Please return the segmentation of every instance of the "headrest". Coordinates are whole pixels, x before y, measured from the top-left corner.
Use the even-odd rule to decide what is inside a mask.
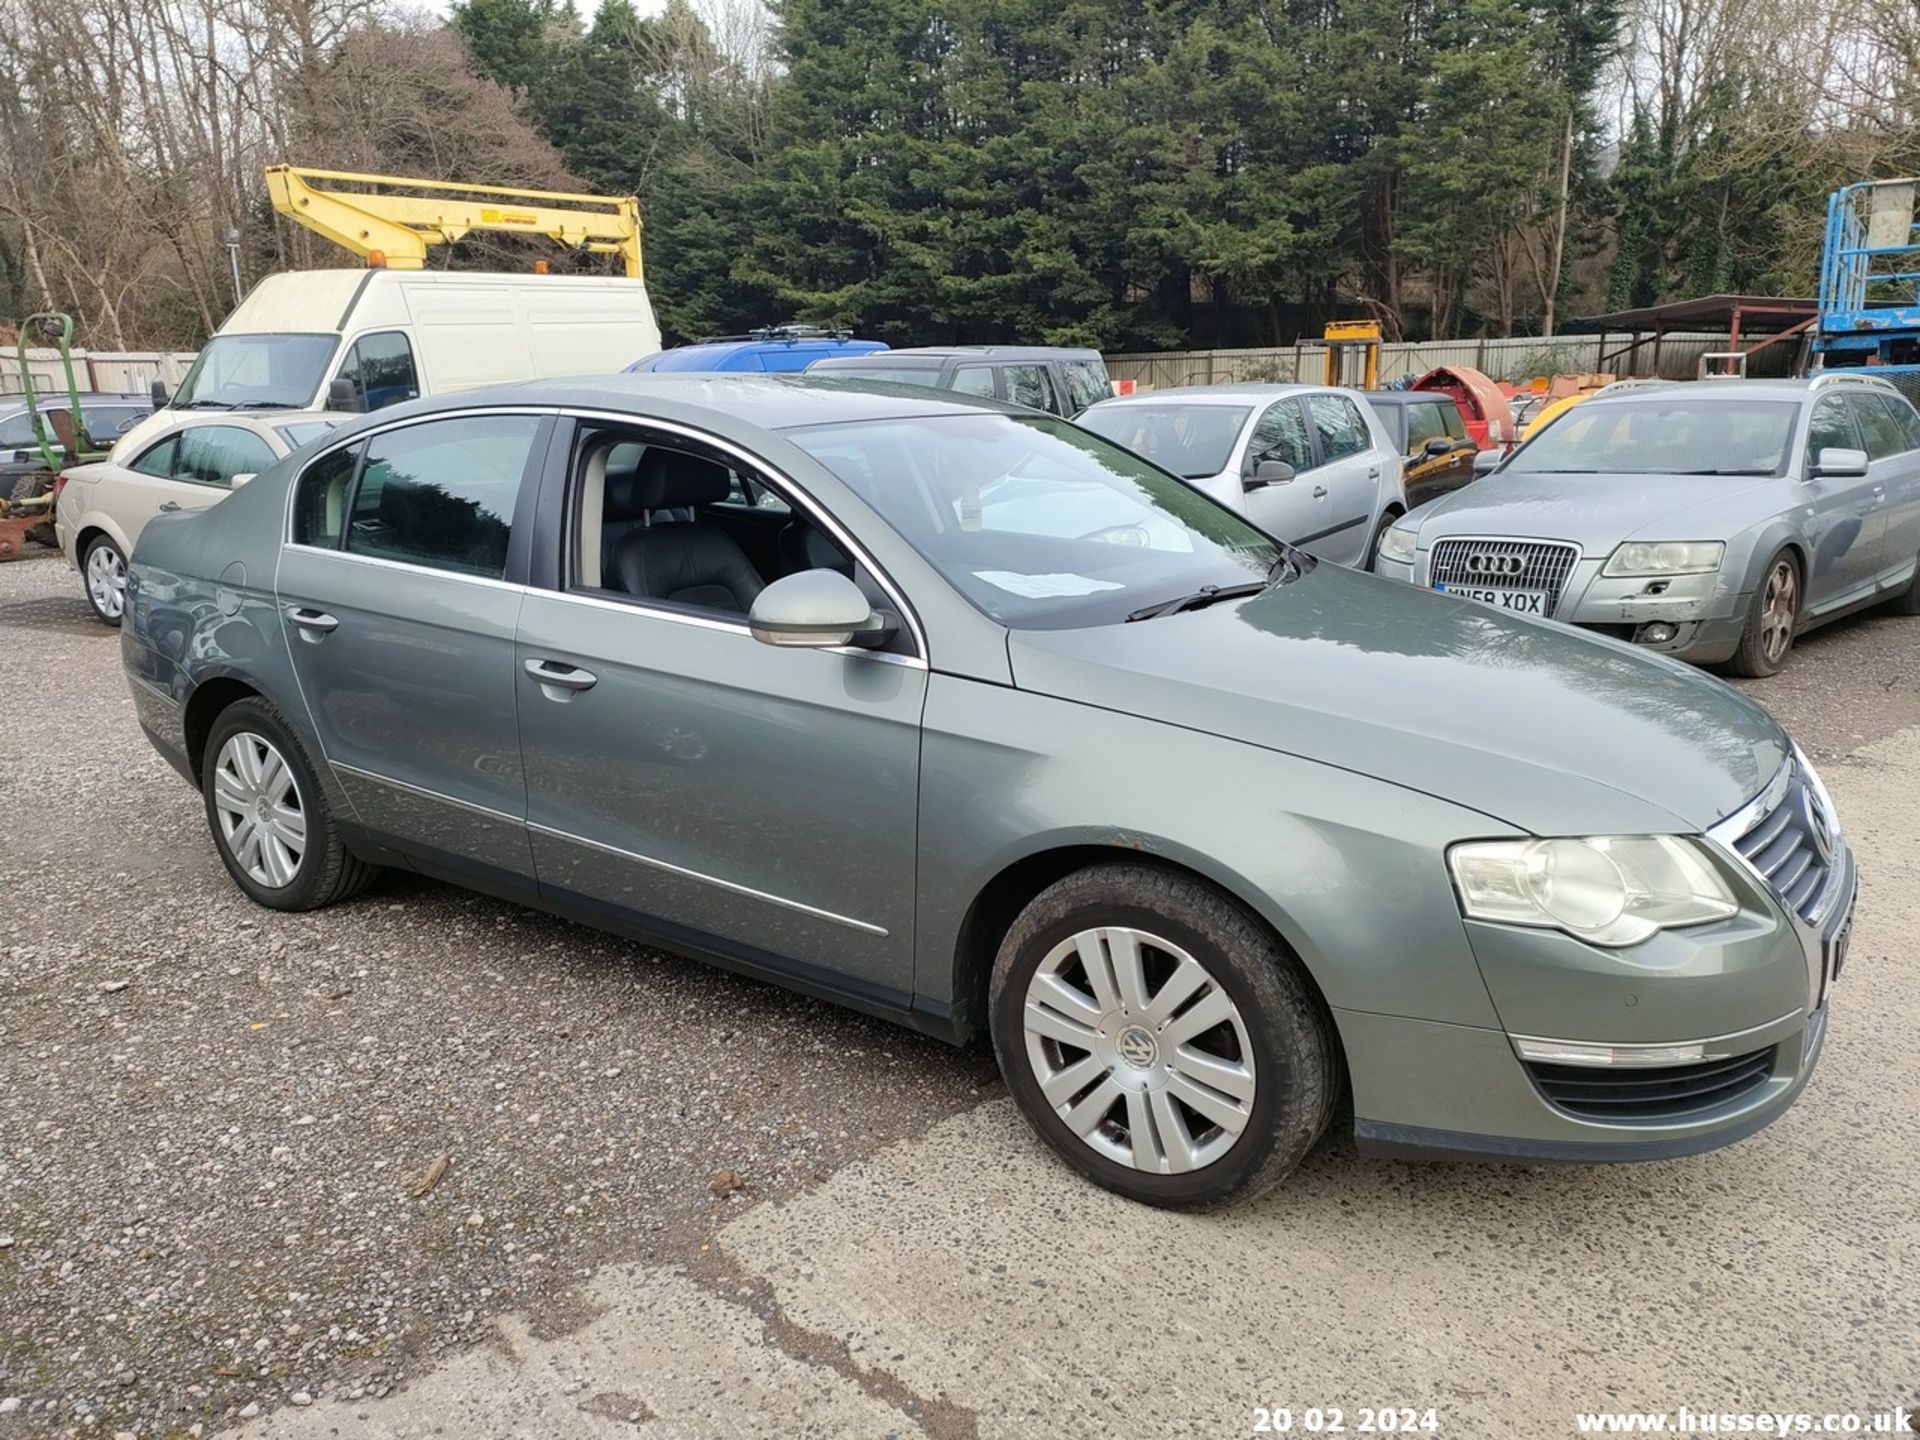
[[[698,506],[726,500],[731,490],[729,470],[720,464],[680,452],[649,446],[640,460],[635,485],[640,508],[646,511]]]
[[[644,446],[632,442],[613,445],[606,454],[602,510],[602,522],[630,522],[644,519],[646,507],[642,502],[638,480],[639,465],[644,451]]]

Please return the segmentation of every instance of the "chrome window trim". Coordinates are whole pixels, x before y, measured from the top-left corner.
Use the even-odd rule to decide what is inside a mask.
[[[616,591],[603,594],[574,591],[552,591],[526,586],[528,596],[590,606],[626,614],[641,614],[651,618],[694,627],[751,636],[751,627],[744,621],[731,621],[676,609],[646,597],[628,596]],[[924,671],[928,669],[927,662],[918,656],[901,655],[853,646],[818,647],[820,652],[893,664]]]
[[[731,881],[554,828],[527,821],[525,826],[529,831],[576,844],[619,858],[711,885],[741,895],[880,937],[890,934],[884,927]]]
[[[311,555],[322,556],[349,563],[370,566],[490,587],[525,594],[529,592],[529,587],[512,581],[420,564],[352,553],[340,549],[310,545],[286,539],[282,545],[282,551],[297,550]],[[276,568],[275,592],[278,596],[278,573]]]
[[[930,653],[924,629],[899,587],[837,519],[828,514],[811,494],[780,469],[740,445],[684,423],[646,415],[584,407],[559,406],[558,413],[577,419],[651,429],[684,437],[728,455],[773,478],[777,488],[798,504],[799,512],[828,532],[851,556],[864,565],[902,617],[914,642],[915,657],[923,667],[930,665]],[[649,613],[657,613],[657,607],[646,605],[643,597],[635,597]],[[874,654],[879,652],[854,650],[858,654]]]

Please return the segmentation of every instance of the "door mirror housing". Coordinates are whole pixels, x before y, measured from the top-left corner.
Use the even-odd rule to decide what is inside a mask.
[[[229,485],[231,489],[238,489],[256,478],[256,472],[244,472],[235,474],[230,478]]]
[[[327,394],[327,408],[334,411],[357,412],[363,407],[358,388],[352,379],[345,377],[337,377],[329,383]]]
[[[1867,451],[1853,448],[1825,447],[1819,451],[1807,478],[1862,478],[1868,474],[1870,460]]]
[[[165,408],[169,403],[170,395],[166,385],[160,379],[156,378],[150,384],[150,398],[155,409]]]
[[[1483,450],[1476,453],[1473,463],[1473,473],[1476,478],[1487,475],[1495,471],[1506,457],[1502,452],[1495,450]]]
[[[1426,441],[1423,450],[1424,455],[1431,457],[1437,457],[1449,454],[1455,449],[1459,442],[1449,437],[1433,437]]]
[[[750,609],[748,624],[755,639],[780,648],[832,648],[850,645],[873,646],[883,643],[895,630],[891,619],[874,611],[865,595],[850,578],[834,569],[811,569],[783,577],[762,590]]]
[[[1243,479],[1243,486],[1247,491],[1290,482],[1295,478],[1296,472],[1290,464],[1275,460],[1259,461]]]

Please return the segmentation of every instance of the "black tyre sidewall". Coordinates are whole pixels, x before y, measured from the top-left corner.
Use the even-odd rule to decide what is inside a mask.
[[[1805,577],[1789,550],[1783,548],[1772,554],[1761,571],[1732,667],[1736,674],[1746,678],[1767,678],[1783,670],[1792,657],[1797,640],[1798,617],[1804,607]],[[1800,592],[1797,601],[1794,631],[1777,663],[1769,661],[1765,655],[1760,635],[1768,579],[1782,560],[1794,565]]]
[[[1299,1054],[1290,1042],[1302,1025],[1320,1026],[1318,1015],[1291,1013],[1276,1001],[1276,985],[1261,983],[1248,967],[1273,961],[1272,954],[1237,957],[1185,915],[1117,900],[1081,905],[1022,936],[1011,962],[996,969],[990,1004],[990,1029],[1003,1076],[1021,1110],[1041,1136],[1071,1167],[1103,1187],[1144,1203],[1173,1208],[1203,1208],[1235,1198],[1252,1184],[1260,1189],[1291,1170],[1324,1128],[1323,1118],[1302,1142],[1295,1132],[1302,1128],[1283,1113],[1303,1083],[1302,1067],[1317,1061]],[[1023,1011],[1028,982],[1049,951],[1075,933],[1101,926],[1131,927],[1156,935],[1188,951],[1208,970],[1240,1010],[1252,1049],[1257,1082],[1253,1109],[1239,1142],[1221,1159],[1198,1171],[1175,1175],[1147,1174],[1100,1156],[1066,1126],[1043,1096],[1026,1053]],[[1276,1163],[1275,1149],[1285,1141],[1290,1152]]]
[[[321,893],[328,879],[328,852],[339,845],[325,797],[303,746],[271,706],[257,698],[235,702],[214,719],[203,754],[201,784],[205,814],[214,846],[230,876],[250,899],[267,908],[292,911],[308,909],[324,902]],[[276,889],[256,882],[235,859],[222,832],[213,796],[219,753],[228,740],[240,732],[252,732],[271,742],[291,771],[307,826],[307,842],[292,882]]]
[[[103,613],[95,602],[87,578],[87,565],[94,552],[103,547],[110,549],[120,558],[123,571],[126,566],[126,559],[115,542],[105,535],[98,535],[90,542],[80,558],[83,591],[90,608],[101,623],[117,628],[121,625],[124,615],[117,617],[111,617]]]

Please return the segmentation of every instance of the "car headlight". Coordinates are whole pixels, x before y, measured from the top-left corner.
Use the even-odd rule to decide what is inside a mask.
[[[1451,848],[1448,858],[1464,913],[1471,918],[1515,925],[1556,928],[1595,945],[1615,947],[1637,944],[1663,929],[1723,920],[1737,913],[1738,903],[1702,846],[1681,836],[1645,836],[1501,840],[1464,843]]]
[[[1606,563],[1603,574],[1610,577],[1655,577],[1714,572],[1719,569],[1725,548],[1724,542],[1628,542],[1619,546]]]
[[[1413,563],[1417,548],[1417,529],[1397,524],[1388,529],[1381,538],[1377,553],[1378,558],[1399,563]]]

